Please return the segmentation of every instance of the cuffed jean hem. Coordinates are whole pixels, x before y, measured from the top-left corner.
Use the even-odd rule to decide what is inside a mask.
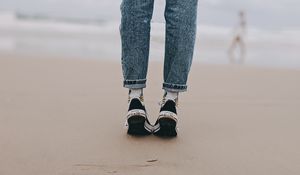
[[[173,84],[167,83],[163,83],[163,88],[161,88],[167,91],[174,92],[183,92],[187,91],[187,85]]]
[[[124,80],[123,83],[123,87],[133,89],[145,88],[146,86],[146,79],[139,79],[135,80]]]

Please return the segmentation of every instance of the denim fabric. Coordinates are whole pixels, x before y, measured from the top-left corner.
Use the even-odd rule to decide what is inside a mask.
[[[164,78],[163,89],[170,91],[178,92],[187,91],[187,82],[188,76],[192,62],[196,33],[197,4],[199,0],[166,0],[165,13],[164,13],[166,24],[165,52],[164,63]],[[149,57],[150,35],[151,21],[153,12],[154,0],[122,0],[121,7],[121,19],[120,30],[122,46],[122,59],[121,57],[124,81],[123,82],[124,87],[129,88],[145,88]]]

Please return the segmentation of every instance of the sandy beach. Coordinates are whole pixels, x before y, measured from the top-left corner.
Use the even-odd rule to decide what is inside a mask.
[[[128,136],[124,125],[127,106],[127,90],[122,87],[120,63],[111,61],[75,59],[23,57],[8,55],[0,55],[0,175],[103,175],[107,174],[124,175],[134,175],[167,174],[180,175],[184,174],[195,175],[300,175],[300,126],[300,70],[285,69],[263,68],[233,65],[216,65],[194,64],[190,75],[188,93],[181,94],[179,101],[179,136],[174,139],[163,139],[152,136],[139,138]],[[155,121],[159,108],[158,103],[162,96],[161,84],[162,80],[162,64],[158,62],[150,62],[147,87],[144,92],[146,106],[151,118],[151,123]]]

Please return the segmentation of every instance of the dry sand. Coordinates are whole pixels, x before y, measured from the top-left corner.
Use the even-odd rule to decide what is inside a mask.
[[[179,136],[174,139],[161,139],[154,136],[139,138],[126,135],[124,126],[127,103],[127,91],[122,88],[120,63],[106,61],[22,58],[15,58],[1,55],[0,63],[0,175],[103,175],[107,174],[124,175],[134,175],[167,174],[180,175],[184,174],[199,175],[300,175],[300,169],[300,71],[294,70],[256,68],[243,66],[200,65],[194,64],[190,76],[188,93],[181,94],[179,110],[180,124]],[[145,93],[145,101],[153,123],[157,115],[159,107],[157,103],[161,99],[162,66],[158,63],[151,63],[149,70],[149,79]]]

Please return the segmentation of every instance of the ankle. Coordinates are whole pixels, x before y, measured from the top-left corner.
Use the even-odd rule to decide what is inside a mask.
[[[168,102],[166,101],[171,100],[175,102],[176,106],[178,105],[178,100],[179,92],[165,91],[164,94],[163,99],[163,103]]]
[[[143,89],[141,88],[137,89],[129,89],[128,97],[128,101],[130,101],[132,99],[136,98],[142,101],[143,101]]]
[[[177,92],[165,91],[165,99],[167,100],[171,100],[176,101],[174,100],[178,99],[178,97],[179,93]]]

